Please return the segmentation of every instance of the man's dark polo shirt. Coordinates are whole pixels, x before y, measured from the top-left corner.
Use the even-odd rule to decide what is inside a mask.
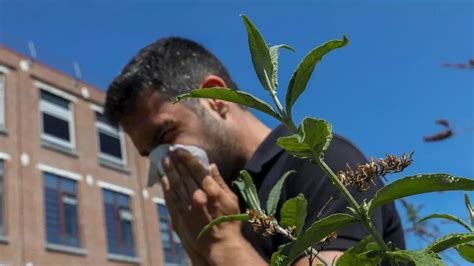
[[[275,219],[279,220],[279,212],[282,205],[285,201],[296,196],[300,193],[303,193],[308,202],[308,213],[305,224],[305,229],[317,219],[317,215],[330,197],[338,194],[337,189],[319,166],[312,164],[307,160],[303,160],[291,156],[275,143],[279,137],[291,135],[291,131],[283,125],[278,125],[257,149],[253,156],[247,163],[245,167],[251,174],[255,183],[262,206],[266,206],[269,193],[281,176],[286,172],[293,169],[298,172],[287,179],[283,187]],[[339,136],[335,135],[325,155],[325,160],[334,172],[345,169],[347,163],[354,168],[357,163],[363,163],[367,162],[366,158],[353,144]],[[374,223],[386,242],[390,241],[400,248],[405,249],[404,235],[399,216],[393,203],[382,206],[374,211],[373,218]],[[252,231],[250,224],[244,223],[242,231],[245,236],[264,259],[269,260],[273,252],[277,250],[279,245],[288,242],[280,235],[265,237]],[[337,238],[324,247],[325,250],[337,250],[344,251],[369,234],[362,224],[355,224],[337,231]],[[323,212],[320,218],[336,212],[347,212],[348,203],[341,193],[336,200],[331,203]],[[370,199],[382,185],[381,180],[376,180],[376,185],[372,185],[368,191],[362,193],[351,187],[350,192],[359,203],[365,198]],[[240,197],[240,205],[243,212],[246,206]]]

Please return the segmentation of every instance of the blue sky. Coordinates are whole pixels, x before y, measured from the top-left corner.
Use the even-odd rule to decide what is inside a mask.
[[[314,116],[328,120],[334,125],[334,131],[349,138],[369,157],[382,157],[386,153],[398,154],[415,151],[415,163],[403,174],[445,172],[460,176],[474,177],[474,112],[473,108],[474,72],[466,69],[450,69],[441,67],[442,62],[463,63],[474,57],[474,4],[470,1],[375,1],[358,2],[348,1],[230,1],[224,4],[217,1],[36,1],[18,1],[0,0],[0,42],[22,51],[26,51],[26,40],[34,40],[39,60],[68,72],[72,72],[72,60],[80,63],[83,79],[103,89],[138,49],[161,37],[170,35],[187,37],[202,43],[217,55],[227,66],[242,90],[250,92],[270,102],[268,95],[261,89],[253,69],[248,50],[245,30],[239,14],[243,13],[249,16],[260,29],[267,41],[273,44],[286,43],[296,48],[295,54],[283,50],[280,59],[280,95],[284,95],[284,90],[294,68],[310,49],[330,39],[341,38],[345,33],[351,44],[326,56],[317,67],[307,90],[298,101],[294,110],[298,122],[305,116]],[[411,198],[414,202],[426,205],[421,214],[447,212],[467,218],[461,193],[436,193]],[[433,122],[439,118],[448,119],[459,133],[450,139],[437,143],[424,143],[421,137],[443,130]],[[278,122],[261,114],[256,115],[273,128]],[[443,225],[444,231],[462,230],[455,225]],[[409,239],[410,246],[416,247],[415,240]]]

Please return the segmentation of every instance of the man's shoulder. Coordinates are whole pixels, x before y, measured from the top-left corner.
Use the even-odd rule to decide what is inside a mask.
[[[346,138],[335,133],[331,142],[324,154],[324,160],[331,168],[335,172],[346,169],[347,164],[355,168],[357,164],[362,164],[368,162],[367,159],[359,148],[352,142]],[[317,165],[312,163],[307,159],[302,159],[296,158],[284,151],[283,151],[279,158],[276,162],[292,167],[296,170],[305,170],[307,167],[310,171],[314,171],[321,168]]]
[[[337,189],[323,171],[320,166],[307,159],[302,159],[291,156],[290,154],[283,150],[280,154],[266,164],[267,170],[261,187],[263,194],[269,193],[271,189],[286,172],[294,169],[296,173],[291,175],[286,182],[284,188],[286,196],[290,197],[295,196],[300,193],[310,196],[309,194],[318,194],[321,196],[336,193]],[[359,149],[350,141],[341,135],[335,134],[324,156],[325,161],[335,173],[341,170],[345,170],[347,164],[354,168],[359,164],[367,163],[367,159]]]

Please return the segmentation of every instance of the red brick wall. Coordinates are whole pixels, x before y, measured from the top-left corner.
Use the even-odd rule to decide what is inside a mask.
[[[5,218],[7,243],[0,243],[0,263],[9,263],[15,265],[24,265],[30,261],[35,265],[124,265],[128,264],[108,260],[102,193],[101,189],[97,184],[98,180],[130,189],[135,193],[131,197],[135,248],[142,265],[162,265],[162,250],[156,208],[152,198],[163,195],[158,185],[148,190],[150,197],[144,198],[142,192],[146,183],[148,168],[148,161],[140,157],[129,138],[125,137],[128,173],[105,167],[99,164],[94,112],[90,106],[91,102],[100,106],[105,100],[105,92],[84,83],[78,83],[72,78],[47,66],[37,62],[33,63],[29,71],[24,71],[19,68],[20,61],[28,58],[0,46],[0,65],[11,69],[6,76],[5,110],[7,134],[0,134],[0,152],[9,154],[12,158],[5,162],[5,193]],[[79,174],[84,178],[77,182],[78,196],[79,227],[82,246],[88,253],[84,256],[74,255],[62,252],[46,250],[44,206],[44,192],[42,171],[37,168],[38,162]],[[33,84],[34,80],[40,80],[77,97],[77,101],[73,103],[75,139],[78,155],[74,156],[43,147],[41,143],[39,100],[40,90]],[[28,166],[20,165],[20,154],[27,154],[31,160]],[[87,87],[91,97],[85,100],[81,94],[81,87]],[[94,185],[88,185],[85,179],[88,174],[94,178]]]

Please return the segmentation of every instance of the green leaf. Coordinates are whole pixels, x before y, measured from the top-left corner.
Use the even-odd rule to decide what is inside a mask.
[[[281,121],[280,117],[270,105],[263,101],[246,92],[238,91],[227,88],[214,87],[212,88],[205,88],[192,90],[191,92],[182,94],[176,97],[175,103],[188,98],[205,98],[218,99],[235,103],[243,105],[258,110],[267,114]]]
[[[467,261],[473,263],[474,263],[474,242],[467,242],[469,243],[462,244],[455,247],[455,248],[461,257],[462,257]]]
[[[387,252],[387,256],[388,255],[397,260],[408,264],[409,265],[421,265],[440,266],[445,265],[443,261],[435,254],[424,251],[402,250],[393,251]]]
[[[278,202],[279,202],[281,193],[282,187],[287,178],[292,174],[296,173],[296,171],[294,170],[289,170],[291,171],[286,172],[273,187],[269,195],[267,202],[267,214],[273,217],[275,213],[277,208]]]
[[[428,246],[423,250],[427,251],[431,251],[437,253],[441,252],[445,250],[456,246],[460,244],[466,243],[474,240],[474,233],[468,233],[460,234],[456,233],[454,234],[450,234],[440,238],[434,241]]]
[[[310,117],[305,117],[302,122],[296,134],[289,136],[281,137],[277,140],[277,144],[286,150],[290,155],[304,159],[310,158],[308,159],[322,158],[324,151],[328,148],[332,138],[332,126],[326,121],[317,119]]]
[[[420,223],[427,220],[435,218],[438,218],[450,220],[459,224],[465,228],[470,232],[474,231],[473,230],[469,225],[458,217],[452,215],[446,214],[431,214],[417,221],[417,223]]]
[[[303,194],[300,193],[299,195],[286,201],[283,205],[280,211],[280,225],[284,228],[291,226],[295,226],[296,228],[294,235],[298,236],[303,228],[307,213],[307,202]]]
[[[262,212],[262,211],[257,191],[252,178],[248,172],[247,170],[242,170],[240,173],[240,177],[232,183],[238,187],[244,200],[247,204],[250,207],[255,210]]]
[[[372,236],[368,235],[367,237],[360,241],[354,246],[345,251],[342,256],[337,259],[336,264],[338,266],[348,266],[357,265],[366,266],[379,265],[382,259],[380,256],[370,257],[370,258],[366,255],[369,253],[380,250],[380,247],[372,240]]]
[[[298,98],[305,89],[310,78],[312,74],[316,64],[321,60],[323,56],[334,49],[342,47],[348,44],[348,38],[344,35],[342,40],[333,40],[329,41],[318,47],[309,52],[301,62],[300,62],[292,76],[288,86],[286,97],[286,111],[291,118],[291,111],[292,107]]]
[[[278,69],[279,49],[284,48],[292,51],[295,52],[295,49],[292,47],[288,45],[284,44],[279,44],[281,45],[275,45],[270,47],[269,49],[272,65],[273,63],[272,83],[274,84],[274,88],[276,88],[278,85]]]
[[[439,174],[420,174],[399,179],[389,184],[378,190],[373,199],[368,204],[370,213],[375,209],[380,206],[390,202],[404,197],[437,191],[462,190],[466,191],[470,190],[474,190],[474,180],[466,178],[453,176],[441,173]]]
[[[466,193],[464,194],[465,200],[465,204],[468,211],[468,217],[469,215],[471,225],[474,226],[474,209],[471,204],[469,198],[467,194]]]
[[[233,215],[221,216],[213,220],[202,229],[198,236],[198,239],[203,235],[208,232],[211,228],[213,226],[220,224],[224,222],[237,221],[247,221],[250,219],[249,218],[248,214],[237,214]]]
[[[248,17],[244,15],[241,15],[244,21],[248,35],[248,41],[253,64],[258,77],[262,85],[266,90],[271,91],[275,90],[274,84],[272,84],[271,77],[273,73],[273,66],[270,54],[269,48],[263,37],[259,31]]]
[[[286,243],[288,244],[280,245],[277,251],[273,253],[271,257],[270,266],[286,266],[285,261],[288,257],[288,254],[291,247],[291,243]]]
[[[319,243],[322,239],[332,233],[339,229],[349,225],[357,223],[359,221],[351,215],[340,213],[336,213],[321,219],[315,222],[294,241],[288,257],[285,262],[289,264],[308,248]]]

